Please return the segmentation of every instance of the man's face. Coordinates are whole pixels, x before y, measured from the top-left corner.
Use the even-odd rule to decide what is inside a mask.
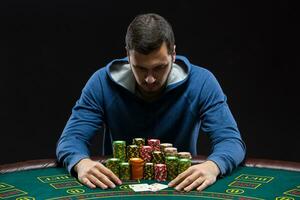
[[[128,51],[128,56],[131,67],[135,78],[137,83],[138,88],[142,95],[149,97],[153,97],[159,95],[166,83],[169,73],[170,73],[172,64],[175,60],[175,46],[173,54],[168,54],[168,50],[166,45],[167,44],[163,43],[160,48],[154,51],[147,55],[145,55],[133,50]]]

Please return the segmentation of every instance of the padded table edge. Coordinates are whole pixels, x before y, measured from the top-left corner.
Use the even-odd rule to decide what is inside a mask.
[[[0,165],[0,174],[1,174],[20,171],[36,169],[39,169],[62,166],[57,162],[57,160],[53,158],[54,159],[48,159],[30,160],[26,161]],[[277,160],[261,159],[253,158],[249,158],[244,161],[242,165],[244,166],[251,167],[266,168],[275,169],[279,169],[291,171],[299,171],[300,173],[300,162],[283,161]],[[191,163],[196,164],[201,163],[205,161],[206,157],[201,155],[197,155],[199,156],[194,156]],[[107,157],[103,157],[97,156],[96,157],[92,157],[92,159],[98,161],[102,163],[106,160]]]

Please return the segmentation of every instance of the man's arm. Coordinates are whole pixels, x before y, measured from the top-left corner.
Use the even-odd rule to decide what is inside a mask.
[[[223,175],[230,173],[234,169],[242,162],[245,156],[246,150],[245,144],[242,139],[236,122],[231,112],[227,103],[227,99],[215,77],[209,72],[209,76],[204,87],[203,86],[202,94],[205,100],[201,106],[200,115],[202,123],[201,129],[205,133],[209,134],[211,141],[212,148],[212,152],[207,159],[216,163],[220,170],[220,174]]]
[[[202,124],[201,128],[203,132],[209,133],[212,143],[212,152],[204,163],[193,166],[181,174],[168,184],[171,186],[176,186],[175,189],[189,191],[195,188],[200,191],[204,189],[215,182],[218,175],[224,175],[230,172],[241,163],[245,155],[245,145],[241,138],[237,125],[226,102],[226,97],[223,93],[215,77],[208,71],[208,77],[204,84],[201,92],[200,111],[200,116]]]
[[[114,187],[113,182],[120,183],[120,180],[108,169],[100,163],[93,161],[89,159],[90,153],[89,148],[91,139],[99,129],[103,127],[104,115],[102,107],[103,102],[101,83],[98,70],[89,80],[83,90],[80,98],[74,107],[71,115],[58,142],[56,152],[58,160],[64,164],[70,173],[77,172],[79,181],[92,188],[97,186],[104,189],[108,187]]]

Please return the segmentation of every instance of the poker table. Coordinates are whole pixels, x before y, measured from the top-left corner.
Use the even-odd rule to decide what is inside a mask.
[[[11,200],[33,200],[37,199],[48,200],[64,200],[87,199],[116,199],[118,198],[131,200],[136,199],[196,199],[226,199],[255,200],[267,199],[286,200],[300,199],[300,163],[258,159],[248,159],[230,175],[218,178],[217,182],[203,191],[180,192],[176,191],[172,188],[168,188],[155,192],[145,191],[147,192],[135,192],[129,188],[130,184],[147,183],[152,184],[156,181],[146,181],[144,180],[123,182],[123,184],[113,189],[103,190],[99,188],[95,189],[91,189],[79,183],[77,179],[73,177],[63,168],[56,163],[55,159],[44,159],[42,160],[28,161],[10,164],[0,165],[0,199]],[[192,164],[202,163],[206,158],[202,156],[193,157]],[[100,162],[105,162],[106,157],[92,157]],[[161,183],[167,184],[166,181]]]

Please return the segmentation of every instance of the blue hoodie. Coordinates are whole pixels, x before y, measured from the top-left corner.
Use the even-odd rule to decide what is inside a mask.
[[[58,142],[56,151],[58,160],[66,166],[69,172],[81,159],[89,157],[89,151],[90,141],[99,130],[105,135],[102,147],[106,155],[110,155],[112,151],[112,140],[124,140],[129,144],[135,137],[156,138],[163,142],[171,143],[181,151],[188,151],[195,155],[197,154],[197,139],[200,131],[209,134],[212,145],[212,152],[207,159],[216,163],[222,175],[229,173],[245,158],[245,145],[241,138],[237,125],[226,102],[226,97],[213,74],[204,68],[191,64],[184,56],[176,56],[176,60],[173,66],[167,81],[167,85],[162,95],[157,99],[151,102],[143,100],[134,89],[136,83],[127,58],[114,60],[105,67],[100,69],[94,73],[83,88],[81,96],[77,102]]]

